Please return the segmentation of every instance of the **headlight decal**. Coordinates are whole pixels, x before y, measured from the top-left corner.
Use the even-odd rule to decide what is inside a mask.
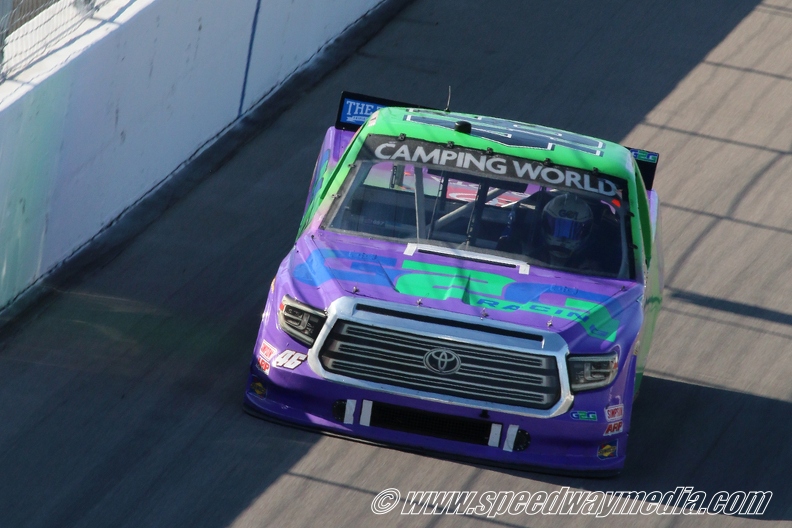
[[[590,390],[607,386],[615,379],[618,373],[619,363],[618,347],[608,355],[594,356],[570,356],[567,361],[569,374],[570,388],[574,391],[579,391]]]
[[[299,301],[288,295],[284,295],[280,303],[278,310],[278,325],[280,329],[301,343],[309,347],[312,346],[325,323],[327,317],[326,313]]]

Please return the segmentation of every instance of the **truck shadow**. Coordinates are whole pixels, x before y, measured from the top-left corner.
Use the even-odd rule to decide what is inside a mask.
[[[792,415],[792,403],[720,388],[646,376],[638,399],[633,410],[627,464],[621,476],[609,479],[591,479],[538,476],[538,480],[562,486],[601,491],[659,491],[665,493],[684,485],[705,492],[709,498],[719,491],[771,491],[773,495],[764,514],[756,519],[767,520],[792,520],[792,511],[788,508],[792,499],[789,472],[792,462],[792,423],[786,418]]]

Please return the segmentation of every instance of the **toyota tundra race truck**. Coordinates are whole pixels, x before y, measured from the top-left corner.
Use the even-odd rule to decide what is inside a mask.
[[[267,419],[386,446],[506,467],[603,476],[620,472],[625,462],[633,403],[638,392],[662,298],[662,274],[658,197],[652,189],[658,154],[553,128],[490,117],[421,108],[359,94],[343,93],[336,124],[328,130],[318,158],[297,239],[272,281],[250,367],[244,402],[247,412]]]

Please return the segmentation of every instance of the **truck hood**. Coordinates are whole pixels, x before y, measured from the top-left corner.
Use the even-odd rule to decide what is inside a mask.
[[[446,311],[560,333],[567,343],[581,345],[586,352],[596,353],[612,347],[619,334],[636,326],[623,324],[625,310],[639,301],[644,288],[635,282],[586,276],[546,269],[478,253],[456,253],[439,247],[396,243],[319,230],[303,234],[287,261],[296,294],[315,306],[325,308],[341,296],[353,296]]]

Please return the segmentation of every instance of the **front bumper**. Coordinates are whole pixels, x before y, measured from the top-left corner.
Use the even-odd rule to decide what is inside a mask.
[[[273,368],[267,377],[255,366],[251,366],[244,403],[246,410],[259,417],[308,429],[416,452],[436,454],[443,457],[518,469],[599,476],[616,475],[623,467],[626,453],[627,433],[603,437],[607,425],[603,415],[599,421],[584,422],[571,419],[571,413],[553,419],[535,418],[462,407],[351,387]],[[464,441],[438,437],[436,427],[415,431],[416,427],[406,427],[397,420],[380,417],[379,425],[376,421],[378,409],[391,410],[395,408],[413,410],[422,417],[449,417],[449,427],[462,427],[470,423],[489,425],[487,437],[476,444],[469,440],[477,434],[468,432]],[[524,447],[526,435],[529,442]]]
[[[351,301],[340,299],[328,311],[328,321],[310,351],[286,335],[276,326],[273,306],[268,303],[250,370],[244,404],[248,412],[266,419],[376,444],[498,466],[556,473],[606,476],[617,474],[624,466],[628,437],[634,361],[624,364],[615,382],[605,388],[573,394],[569,388],[565,358],[568,350],[564,341],[556,334],[538,331],[545,337],[540,352],[558,361],[561,396],[553,407],[545,410],[510,407],[365,382],[328,373],[322,366],[318,352],[337,319],[355,319],[385,327],[397,325],[413,332],[426,331],[433,324],[387,319],[374,319],[369,315],[358,313]],[[455,337],[482,342],[482,332],[455,329]],[[278,359],[288,351],[295,351],[304,359],[298,363],[279,364]],[[606,408],[621,407],[623,417],[606,417]],[[496,346],[517,348],[508,337]],[[265,362],[260,355],[264,342],[268,351]]]

